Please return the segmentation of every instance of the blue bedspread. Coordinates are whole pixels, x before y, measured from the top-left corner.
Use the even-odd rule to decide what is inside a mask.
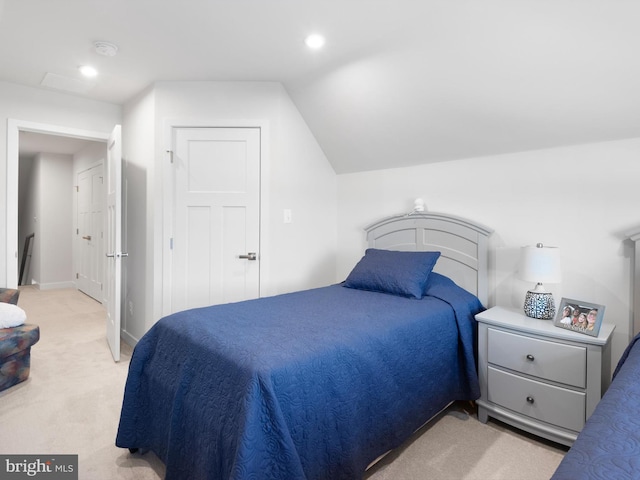
[[[640,479],[640,336],[638,334],[626,349],[617,366],[612,383],[599,403],[572,447],[562,461],[552,478],[556,480],[608,479]]]
[[[284,479],[359,479],[369,463],[381,454],[400,445],[413,431],[453,400],[477,399],[479,392],[474,356],[475,314],[483,309],[477,298],[458,287],[446,278],[433,273],[427,297],[420,300],[333,286],[254,300],[185,311],[161,319],[137,344],[129,368],[116,444],[121,447],[151,449],[166,463],[166,479]]]

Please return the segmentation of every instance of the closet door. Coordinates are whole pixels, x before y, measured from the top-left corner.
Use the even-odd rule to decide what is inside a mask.
[[[174,218],[172,249],[171,312],[197,307],[255,298],[259,297],[260,195],[260,128],[174,128],[173,135]]]

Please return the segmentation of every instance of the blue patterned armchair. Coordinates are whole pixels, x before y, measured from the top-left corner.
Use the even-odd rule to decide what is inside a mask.
[[[30,371],[30,352],[31,346],[38,342],[40,335],[39,326],[30,324],[25,324],[10,328],[4,328],[0,329],[0,392],[27,379]],[[0,288],[0,302],[17,304],[20,290]]]

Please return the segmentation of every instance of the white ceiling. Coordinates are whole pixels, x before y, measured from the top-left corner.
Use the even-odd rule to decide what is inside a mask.
[[[154,81],[191,80],[276,81],[283,83],[337,172],[352,172],[640,136],[640,0],[108,0],[0,0],[0,79],[38,87],[48,72],[87,90],[82,96],[121,105]],[[324,50],[311,53],[302,41],[310,32],[320,32],[328,38]],[[95,40],[117,43],[120,52],[114,57],[103,57],[92,51]],[[93,64],[101,73],[93,82],[82,81],[76,67],[83,64]]]
[[[74,155],[89,145],[93,141],[77,138],[30,132],[23,132],[21,131],[19,135],[19,153],[20,159],[31,158],[42,152],[66,155]],[[105,152],[106,150],[106,142],[105,144]]]

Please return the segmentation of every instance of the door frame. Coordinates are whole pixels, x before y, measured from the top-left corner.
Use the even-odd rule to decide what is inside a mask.
[[[35,122],[9,118],[7,124],[7,161],[6,184],[6,284],[7,288],[17,288],[18,280],[18,194],[19,168],[19,131],[49,134],[59,136],[64,136],[104,142],[108,141],[110,133],[100,132]]]
[[[170,242],[173,235],[174,192],[173,187],[174,181],[171,163],[171,157],[173,130],[177,128],[260,128],[260,166],[259,227],[259,252],[260,258],[259,281],[259,296],[262,296],[268,278],[269,264],[269,256],[265,254],[269,249],[268,235],[269,215],[269,145],[269,122],[265,120],[194,119],[169,118],[163,121],[163,139],[161,179],[162,216],[163,220],[161,257],[162,273],[160,316],[170,315],[172,280],[172,259]]]

